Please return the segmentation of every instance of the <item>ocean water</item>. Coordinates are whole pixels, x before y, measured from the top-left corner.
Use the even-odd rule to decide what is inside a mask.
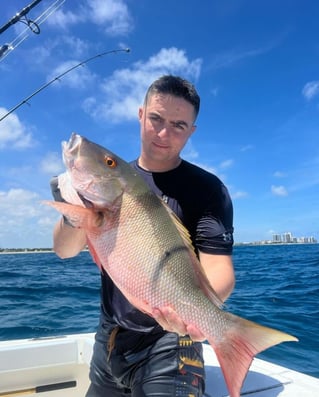
[[[273,347],[260,354],[259,357],[319,378],[319,244],[309,245],[251,246],[236,246],[234,250],[234,259],[237,281],[235,291],[227,302],[227,310],[262,324],[270,326],[295,335],[299,339],[299,343],[291,342]],[[73,259],[61,260],[54,253],[0,254],[0,340],[28,338],[87,332],[94,332],[98,324],[100,279],[98,269],[93,263],[88,252],[83,252]]]

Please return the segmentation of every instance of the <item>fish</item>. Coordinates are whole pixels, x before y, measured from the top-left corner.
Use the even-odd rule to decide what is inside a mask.
[[[137,309],[151,316],[154,309],[168,306],[175,310],[185,323],[195,325],[202,333],[215,352],[231,397],[239,397],[242,386],[255,354],[284,341],[297,341],[297,338],[284,332],[255,323],[226,311],[218,296],[210,285],[193,247],[189,233],[174,213],[149,187],[138,173],[131,165],[109,150],[74,132],[68,141],[62,142],[63,158],[66,170],[59,178],[59,186],[65,201],[68,197],[72,203],[50,201],[46,202],[70,220],[73,225],[85,229],[89,250],[98,267],[105,270],[124,295]]]

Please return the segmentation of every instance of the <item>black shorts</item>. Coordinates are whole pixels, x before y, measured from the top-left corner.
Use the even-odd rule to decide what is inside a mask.
[[[189,337],[179,337],[174,333],[143,333],[119,329],[108,332],[108,342],[97,334],[91,363],[90,374],[91,384],[85,397],[145,397],[149,396],[156,397],[201,397],[204,392],[204,383],[205,371],[201,343],[192,342]],[[108,350],[108,343],[112,334],[113,338],[115,333],[114,344]]]

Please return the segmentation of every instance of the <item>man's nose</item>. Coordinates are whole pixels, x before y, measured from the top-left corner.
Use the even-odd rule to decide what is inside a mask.
[[[162,137],[169,136],[171,130],[171,126],[166,124],[162,126],[160,130],[159,130],[157,134],[158,134],[158,136]]]

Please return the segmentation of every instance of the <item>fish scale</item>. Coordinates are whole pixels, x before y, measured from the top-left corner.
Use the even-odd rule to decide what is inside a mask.
[[[143,180],[129,164],[110,151],[77,134],[73,134],[68,142],[63,143],[63,156],[67,172],[58,177],[62,196],[74,199],[74,194],[80,196],[89,206],[78,205],[78,199],[75,203],[47,202],[68,218],[75,226],[85,230],[90,251],[98,266],[106,271],[127,299],[140,310],[151,315],[154,309],[169,306],[173,308],[186,325],[194,325],[201,331],[214,349],[222,370],[231,397],[239,397],[242,385],[254,356],[261,351],[284,341],[297,341],[295,337],[280,331],[260,325],[222,310],[220,301],[211,287],[196,256],[187,231],[172,212],[150,189]]]
[[[112,269],[116,268],[118,263],[125,263],[125,266],[120,266],[116,272],[116,276],[113,275],[113,279],[121,290],[125,290],[127,282],[130,282],[130,288],[134,290],[135,296],[142,300],[148,300],[151,306],[159,305],[161,306],[169,303],[173,305],[181,294],[169,286],[178,283],[182,286],[181,291],[188,295],[191,285],[194,280],[192,268],[183,266],[184,262],[189,262],[190,251],[186,249],[183,239],[179,238],[180,249],[176,248],[176,238],[177,229],[172,222],[168,227],[164,227],[165,223],[157,221],[160,219],[169,218],[166,208],[160,205],[150,213],[138,210],[147,206],[146,201],[152,202],[154,198],[153,194],[147,194],[136,200],[134,196],[124,193],[122,200],[122,206],[117,220],[112,222],[116,228],[113,233],[107,225],[108,233],[100,233],[100,238],[96,240],[95,249],[100,258],[105,257],[108,264],[108,271],[112,274]],[[130,239],[127,238],[134,229],[134,238]],[[159,228],[153,225],[163,225]],[[146,240],[145,236],[152,236]],[[145,266],[139,266],[143,262]]]

